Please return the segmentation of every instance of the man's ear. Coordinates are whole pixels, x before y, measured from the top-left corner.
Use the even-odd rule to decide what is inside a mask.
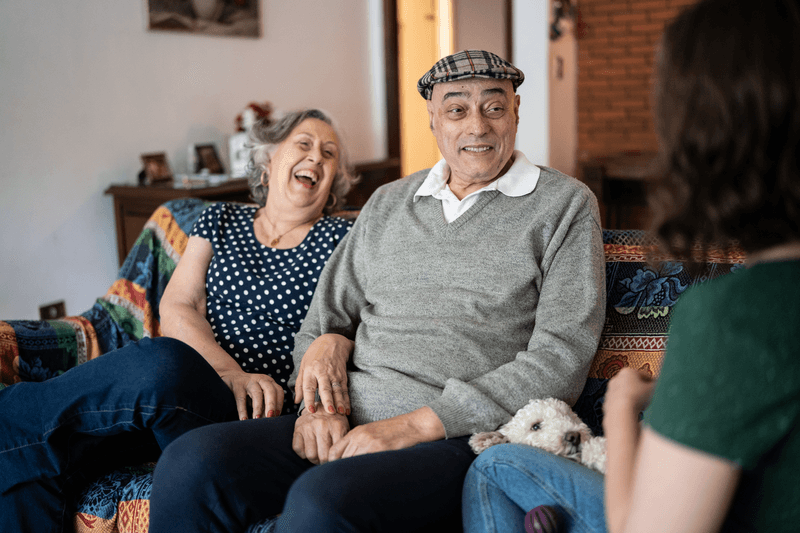
[[[426,103],[428,113],[429,117],[429,125],[432,132],[434,132],[433,120],[434,116],[434,106],[432,100],[427,100]]]
[[[514,110],[516,118],[516,123],[518,126],[520,118],[519,111],[520,101],[520,97],[519,95],[515,95],[514,102]]]

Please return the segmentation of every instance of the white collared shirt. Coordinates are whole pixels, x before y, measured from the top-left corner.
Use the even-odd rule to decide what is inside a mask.
[[[451,190],[448,184],[450,173],[449,167],[444,159],[440,160],[430,171],[427,177],[414,195],[414,203],[422,196],[431,196],[441,201],[444,217],[447,223],[454,221],[471,207],[477,200],[480,193],[484,191],[497,190],[509,197],[517,197],[527,195],[535,189],[540,173],[540,169],[528,161],[522,152],[514,150],[514,162],[505,174],[480,190],[473,192],[459,200]]]

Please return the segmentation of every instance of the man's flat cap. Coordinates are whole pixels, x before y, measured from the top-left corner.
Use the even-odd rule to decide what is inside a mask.
[[[493,53],[481,50],[467,50],[452,54],[441,59],[426,73],[418,81],[417,88],[421,95],[427,100],[431,99],[433,87],[436,83],[448,82],[471,78],[507,79],[511,81],[515,92],[524,80],[523,72],[510,63]]]

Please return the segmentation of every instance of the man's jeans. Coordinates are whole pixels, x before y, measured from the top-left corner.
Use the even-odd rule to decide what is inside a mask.
[[[40,533],[71,531],[73,488],[85,470],[100,471],[132,457],[127,453],[151,450],[156,455],[180,435],[204,425],[237,418],[233,395],[208,363],[192,348],[175,339],[159,338],[142,340],[78,366],[55,378],[42,382],[18,383],[0,391],[0,531],[28,531]]]
[[[524,519],[528,511],[540,505],[552,506],[561,515],[564,525],[561,530],[565,533],[605,532],[603,476],[579,464],[530,446],[511,444],[504,444],[491,447],[479,455],[470,468],[465,481],[462,506],[465,532],[501,533],[515,531],[524,531]]]
[[[150,533],[181,533],[245,531],[249,525],[281,513],[272,531],[298,533],[335,533],[368,531],[393,532],[461,532],[461,495],[464,477],[475,456],[468,444],[468,436],[419,444],[410,448],[360,455],[316,466],[295,454],[292,444],[296,415],[284,415],[280,417],[221,424],[197,429],[182,436],[166,449],[156,468],[151,496]]]

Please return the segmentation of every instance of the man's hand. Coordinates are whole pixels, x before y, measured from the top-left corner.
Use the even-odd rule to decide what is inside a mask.
[[[339,414],[329,414],[322,411],[321,404],[317,404],[317,412],[312,413],[309,409],[305,409],[295,424],[292,446],[294,451],[302,458],[306,459],[315,464],[321,464],[328,462],[329,450],[346,435],[350,427],[346,416]]]
[[[249,374],[239,368],[220,373],[221,378],[234,394],[240,420],[245,420],[249,418],[248,413],[247,401],[249,397],[252,406],[252,418],[280,416],[283,407],[284,397],[284,390],[270,376],[263,374]]]
[[[437,416],[427,405],[410,413],[384,420],[361,425],[356,427],[331,447],[328,457],[328,461],[371,453],[390,450],[397,450],[407,448],[423,442],[428,442],[443,439],[446,435],[443,425]]]
[[[354,342],[341,335],[335,334],[324,334],[313,341],[302,357],[295,386],[295,404],[304,399],[308,410],[313,414],[316,409],[315,401],[317,389],[321,403],[321,408],[329,413],[350,414],[350,402],[347,384],[347,379],[346,365],[354,348]]]

